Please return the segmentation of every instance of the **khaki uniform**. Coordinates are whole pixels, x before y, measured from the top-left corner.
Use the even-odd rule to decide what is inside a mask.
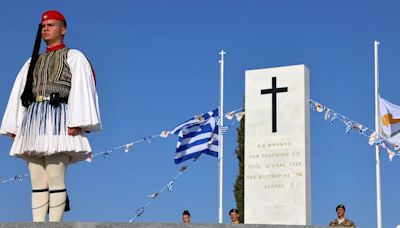
[[[334,227],[356,227],[356,225],[350,220],[345,218],[344,222],[340,224],[339,223],[338,219],[334,219],[334,220],[330,222],[329,226]]]

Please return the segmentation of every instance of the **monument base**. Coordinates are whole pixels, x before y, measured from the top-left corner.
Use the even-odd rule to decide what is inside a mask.
[[[125,223],[91,222],[73,222],[51,223],[39,223],[17,222],[0,222],[0,228],[18,228],[22,227],[27,228],[48,228],[52,227],[57,228],[112,228],[129,228],[133,227],[138,228],[190,228],[188,227],[197,228],[236,228],[240,227],[259,228],[319,228],[323,228],[326,226],[319,226],[287,225],[262,225],[250,224],[252,225],[244,224],[235,225],[233,224],[189,224],[189,225],[174,223]]]

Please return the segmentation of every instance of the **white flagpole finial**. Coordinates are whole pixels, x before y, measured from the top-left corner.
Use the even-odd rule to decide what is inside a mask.
[[[223,64],[224,59],[224,55],[227,53],[223,50],[222,50],[218,53],[221,55],[221,59],[219,61],[220,64]]]

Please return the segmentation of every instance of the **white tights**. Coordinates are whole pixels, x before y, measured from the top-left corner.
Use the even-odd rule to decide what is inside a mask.
[[[33,222],[45,222],[47,212],[49,212],[49,222],[60,222],[62,219],[66,203],[67,195],[66,191],[51,193],[51,191],[62,190],[66,188],[65,181],[65,172],[70,159],[68,155],[61,153],[57,154],[45,157],[35,157],[33,156],[25,158],[28,162],[28,167],[30,172],[32,187],[32,208]]]

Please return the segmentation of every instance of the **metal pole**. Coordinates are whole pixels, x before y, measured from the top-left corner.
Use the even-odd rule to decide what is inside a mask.
[[[380,164],[380,152],[379,145],[375,145],[376,157],[376,178],[377,200],[377,228],[382,228],[382,221],[381,200],[381,185]],[[379,76],[378,55],[378,45],[381,44],[377,41],[374,41],[374,53],[375,75],[375,130],[378,134],[379,130],[379,102],[378,98],[379,94]]]
[[[222,127],[224,123],[224,91],[224,55],[226,54],[222,49],[220,53],[221,57],[221,58],[219,62],[220,64],[220,99],[219,114],[220,118],[219,133],[219,155],[218,159],[219,163],[219,223],[223,223],[223,140]]]

